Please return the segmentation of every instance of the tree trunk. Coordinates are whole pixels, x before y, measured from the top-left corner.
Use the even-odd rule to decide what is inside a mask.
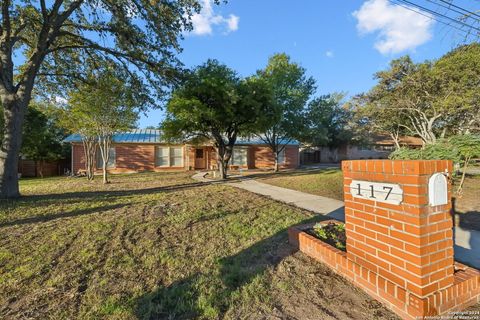
[[[227,177],[227,163],[225,163],[225,147],[221,145],[216,147],[217,159],[217,163],[219,175],[222,180],[225,180]]]
[[[108,164],[104,163],[103,168],[103,184],[108,184],[109,182],[108,180],[107,165]]]
[[[401,148],[400,143],[399,133],[397,132],[393,133],[390,133],[390,135],[393,141],[394,141],[395,149],[397,150]]]
[[[38,171],[41,178],[44,178],[43,171],[45,160],[40,160],[39,166],[39,170]]]
[[[274,172],[279,172],[278,154],[276,151],[275,153],[274,168]]]
[[[108,136],[100,136],[99,139],[100,150],[103,163],[102,170],[103,168],[103,184],[107,184],[109,183],[108,176],[108,166],[109,158],[110,154],[109,153],[111,142],[111,137],[107,135]]]
[[[471,157],[466,157],[465,160],[464,164],[463,169],[461,180],[459,184],[459,186],[457,190],[457,194],[460,195],[462,194],[464,181],[465,181],[466,173]]]
[[[85,168],[88,181],[89,180],[94,180],[94,168],[96,157],[96,145],[95,138],[91,137],[82,137],[83,147],[84,145],[85,164]]]
[[[21,148],[22,131],[25,109],[25,103],[21,101],[13,95],[9,95],[2,99],[2,105],[4,109],[4,135],[0,150],[0,199],[19,197],[18,170],[20,148]]]
[[[220,158],[218,162],[219,172],[220,178],[223,180],[227,179],[227,166],[223,160],[221,159]]]

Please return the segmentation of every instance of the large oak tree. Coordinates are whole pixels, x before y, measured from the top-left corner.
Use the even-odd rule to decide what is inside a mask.
[[[0,198],[17,197],[19,193],[17,173],[18,157],[22,142],[21,135],[24,116],[34,90],[54,89],[60,91],[68,85],[70,80],[82,79],[83,66],[95,61],[97,57],[102,57],[118,64],[131,72],[142,72],[145,78],[160,95],[179,66],[174,53],[179,50],[178,38],[182,33],[191,28],[190,19],[192,14],[200,10],[199,0],[69,0],[35,1],[29,0],[17,1],[5,0],[0,2],[0,101],[3,107],[4,121],[3,137],[0,148]]]
[[[391,62],[389,69],[377,73],[378,84],[364,96],[363,112],[369,120],[369,125],[389,133],[394,137],[400,132],[420,137],[425,144],[434,144],[438,139],[460,134],[475,133],[480,126],[479,98],[480,94],[480,44],[474,44],[460,47],[448,53],[436,61],[427,61],[423,63],[413,63],[407,56]]]
[[[184,83],[175,90],[171,99],[168,103],[166,119],[161,126],[166,137],[172,140],[207,140],[213,142],[217,153],[217,160],[219,172],[222,179],[226,179],[228,165],[232,155],[233,148],[239,136],[247,136],[254,131],[255,121],[261,114],[265,113],[265,107],[270,104],[271,94],[268,86],[263,80],[256,78],[241,79],[236,72],[215,60],[209,60],[205,64],[195,68]]]

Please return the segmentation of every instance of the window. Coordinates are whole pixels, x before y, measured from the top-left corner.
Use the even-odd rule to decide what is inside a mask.
[[[201,159],[203,159],[204,155],[204,150],[202,149],[196,149],[196,158]]]
[[[161,167],[179,167],[183,166],[183,147],[156,147],[155,152],[155,165]]]
[[[376,145],[374,149],[374,150],[379,151],[393,151],[395,150],[395,146],[391,145]]]
[[[169,166],[169,147],[156,147],[156,158],[155,165],[158,166]]]
[[[170,150],[170,166],[174,166],[179,167],[183,165],[183,148],[181,147],[171,147]]]
[[[284,164],[285,162],[285,147],[278,155],[278,163],[280,164]]]
[[[232,157],[232,165],[246,166],[247,164],[248,147],[234,147]]]
[[[107,168],[114,168],[116,163],[116,151],[115,147],[110,147],[109,152],[109,160],[107,164]],[[103,160],[101,152],[102,151],[98,148],[96,155],[96,168],[98,169],[102,169],[103,167]]]

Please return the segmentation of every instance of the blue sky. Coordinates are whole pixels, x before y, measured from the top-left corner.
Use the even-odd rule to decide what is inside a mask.
[[[181,61],[189,68],[205,62],[209,58],[217,59],[239,72],[243,76],[247,76],[264,67],[272,53],[284,52],[290,55],[294,61],[300,63],[317,82],[318,94],[323,94],[341,91],[351,95],[366,91],[375,84],[373,77],[375,72],[386,68],[390,60],[409,53],[415,61],[437,58],[455,47],[457,37],[442,24],[392,4],[385,0],[370,0],[366,1],[354,0],[345,1],[323,0],[231,0],[226,4],[210,6],[210,0],[203,0],[207,8],[194,19],[195,31],[187,36],[182,43],[183,51],[180,55]],[[158,125],[163,117],[163,111],[154,109],[140,119],[139,126]]]

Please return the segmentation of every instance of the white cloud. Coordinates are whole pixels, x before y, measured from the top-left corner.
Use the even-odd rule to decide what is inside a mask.
[[[228,31],[233,31],[231,32],[238,30],[238,27],[240,18],[237,16],[233,14],[230,14],[228,19],[227,20]]]
[[[204,35],[209,35],[213,33],[213,26],[219,26],[223,28],[225,33],[233,32],[238,30],[240,18],[234,14],[230,14],[227,18],[221,15],[215,13],[213,9],[212,0],[203,0],[201,12],[193,15],[192,18],[193,29],[192,34],[201,36]]]
[[[353,16],[358,20],[357,29],[361,34],[365,34],[378,32],[378,38],[374,45],[377,50],[383,54],[396,53],[408,50],[412,50],[430,40],[432,36],[431,29],[434,23],[427,12],[422,12],[426,17],[400,6],[391,4],[386,0],[367,0],[358,11],[353,12]],[[418,9],[412,8],[413,9],[418,11]]]
[[[331,50],[329,50],[325,52],[325,56],[329,58],[333,58],[334,56],[334,52]]]

